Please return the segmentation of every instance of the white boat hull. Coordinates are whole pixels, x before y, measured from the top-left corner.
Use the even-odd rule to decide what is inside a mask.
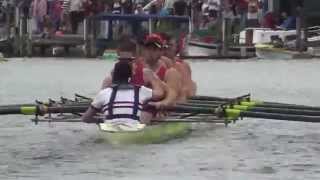
[[[309,59],[314,57],[314,56],[310,54],[305,52],[302,52],[287,50],[279,48],[256,48],[256,56],[261,59],[270,59],[270,60],[274,59],[281,60],[300,59]]]
[[[190,56],[217,56],[218,54],[218,49],[217,51],[218,45],[214,44],[205,43],[199,42],[191,42],[193,41],[189,42],[184,51],[185,55]],[[255,56],[255,52],[254,48],[250,47],[230,47],[227,55],[230,56],[248,57],[252,57]]]

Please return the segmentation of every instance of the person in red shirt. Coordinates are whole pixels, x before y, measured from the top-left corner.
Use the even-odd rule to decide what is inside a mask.
[[[182,80],[181,75],[175,68],[166,66],[166,64],[160,59],[163,54],[163,50],[165,43],[163,38],[158,34],[150,34],[145,37],[142,44],[143,51],[142,55],[142,59],[140,62],[136,62],[136,67],[132,79],[132,83],[137,84],[142,84],[146,85],[143,79],[142,69],[149,69],[156,74],[159,79],[167,86],[165,98],[160,101],[153,104],[159,107],[160,106],[170,106],[175,104],[179,99],[179,94],[182,87]]]
[[[160,60],[162,60],[167,66],[169,68],[171,67],[175,69],[180,73],[182,81],[182,87],[181,92],[179,97],[182,101],[186,100],[186,98],[193,96],[196,94],[196,85],[194,81],[192,79],[192,73],[190,65],[179,57],[177,55],[179,52],[179,46],[176,40],[169,35],[165,33],[161,34],[166,43],[165,47],[163,51],[163,55]]]

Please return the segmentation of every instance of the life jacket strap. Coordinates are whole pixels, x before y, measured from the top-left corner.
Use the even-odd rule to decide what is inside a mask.
[[[131,114],[114,114],[112,115],[107,115],[106,118],[107,120],[118,119],[123,118],[127,119],[131,119],[139,121],[139,116]]]
[[[106,117],[107,120],[123,118],[127,118],[140,121],[138,120],[140,119],[138,115],[139,105],[139,96],[140,86],[133,86],[134,93],[134,97],[133,108],[132,114],[114,114],[113,112],[116,95],[118,91],[119,87],[119,86],[116,85],[112,87],[112,91],[110,99],[108,104],[109,104],[108,110],[108,114]]]

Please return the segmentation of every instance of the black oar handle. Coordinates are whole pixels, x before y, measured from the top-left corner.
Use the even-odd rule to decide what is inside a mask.
[[[4,115],[15,114],[21,114],[21,108],[17,106],[11,106],[13,107],[7,106],[3,107],[1,107],[0,110],[0,115]]]

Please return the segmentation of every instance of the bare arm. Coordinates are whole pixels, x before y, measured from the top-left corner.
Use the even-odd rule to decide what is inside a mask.
[[[194,96],[196,95],[197,87],[196,83],[192,80],[192,71],[189,63],[188,63],[184,61],[183,64],[185,68],[187,73],[186,76],[187,74],[188,91],[187,96],[189,97]]]
[[[104,79],[102,83],[101,90],[102,90],[111,86],[112,82],[112,75],[107,76],[105,79]]]
[[[84,114],[82,115],[81,120],[86,123],[98,123],[98,120],[96,119],[94,119],[94,117],[98,112],[97,110],[90,106]]]
[[[178,97],[178,94],[181,87],[182,87],[181,82],[182,82],[180,73],[176,70],[174,68],[170,68],[167,72],[165,77],[165,81],[168,87],[168,92],[166,95],[165,99],[162,101],[160,102],[165,106],[167,106],[174,105]]]

